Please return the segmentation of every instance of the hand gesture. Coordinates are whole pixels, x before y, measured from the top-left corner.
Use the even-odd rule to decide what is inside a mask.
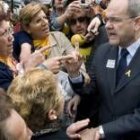
[[[58,73],[61,67],[62,62],[61,64],[61,58],[59,57],[52,57],[54,58],[49,58],[42,63],[47,67],[47,69],[51,71],[55,74]]]
[[[87,29],[89,31],[87,32],[92,32],[93,34],[98,35],[98,29],[101,23],[100,19],[98,17],[94,17],[96,18],[93,18],[89,25]]]
[[[79,11],[80,8],[81,10],[80,1],[74,1],[72,2],[68,5],[64,14],[67,18],[67,19],[72,17],[74,15],[72,14]]]
[[[63,63],[70,77],[75,77],[79,75],[79,71],[83,62],[83,58],[79,53],[79,52],[75,50],[75,52],[74,50],[71,54],[73,57],[74,58],[68,61],[66,61]]]
[[[38,50],[37,50],[28,57],[30,58],[26,61],[20,63],[23,63],[24,67],[25,71],[26,70],[33,68],[42,63],[45,59],[45,58],[43,54],[43,52],[47,50],[49,48],[47,46],[42,48]]]
[[[79,105],[80,101],[80,96],[79,95],[75,95],[68,103],[67,110],[71,118],[72,116],[74,118],[76,114],[78,105]]]
[[[78,132],[82,129],[88,126],[88,125],[90,121],[89,119],[84,119],[86,120],[82,120],[72,124],[68,127],[66,132],[69,137],[69,138],[74,139],[81,139],[81,136]]]

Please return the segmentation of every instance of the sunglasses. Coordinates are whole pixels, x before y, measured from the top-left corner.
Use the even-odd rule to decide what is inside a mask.
[[[69,21],[70,25],[75,25],[77,22],[82,23],[86,21],[88,19],[85,17],[79,17],[76,19],[70,19]]]

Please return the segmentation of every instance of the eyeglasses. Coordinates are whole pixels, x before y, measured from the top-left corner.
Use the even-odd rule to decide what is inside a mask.
[[[82,23],[86,21],[88,19],[85,17],[77,17],[79,18],[69,20],[70,25],[75,25],[77,22]]]
[[[109,22],[113,24],[119,23],[127,20],[130,20],[134,17],[105,17],[104,20],[105,23]]]
[[[3,36],[6,37],[6,36],[11,35],[13,34],[13,30],[12,27],[9,27],[9,28],[4,30],[3,29],[0,29],[0,36]],[[3,31],[2,30],[3,30]]]

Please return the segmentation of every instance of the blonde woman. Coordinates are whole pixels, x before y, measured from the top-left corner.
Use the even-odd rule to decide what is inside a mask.
[[[33,130],[34,134],[34,139],[41,138],[39,137],[44,137],[48,139],[49,137],[54,140],[56,138],[61,139],[65,139],[65,135],[64,131],[61,131],[61,126],[57,122],[63,112],[64,103],[64,99],[62,95],[62,90],[59,85],[53,73],[49,71],[37,68],[38,69],[34,69],[27,72],[23,75],[17,76],[13,81],[8,91],[9,96],[11,97],[15,106],[15,107],[19,113],[25,120],[29,127]],[[53,137],[52,133],[56,133]],[[51,137],[49,136],[52,135]]]

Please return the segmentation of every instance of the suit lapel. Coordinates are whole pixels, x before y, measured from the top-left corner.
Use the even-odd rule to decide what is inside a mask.
[[[140,47],[139,47],[136,53],[132,59],[128,67],[127,68],[125,73],[120,80],[117,87],[116,86],[115,94],[117,92],[122,88],[129,82],[134,78],[140,73],[140,62],[139,64],[140,58]]]
[[[115,88],[116,84],[116,71],[117,59],[118,51],[118,47],[114,46],[111,46],[111,49],[108,55],[106,64],[107,74],[109,85],[111,89],[111,93],[112,95]],[[114,67],[110,68],[107,63],[108,63],[109,59],[110,60],[114,61]]]

